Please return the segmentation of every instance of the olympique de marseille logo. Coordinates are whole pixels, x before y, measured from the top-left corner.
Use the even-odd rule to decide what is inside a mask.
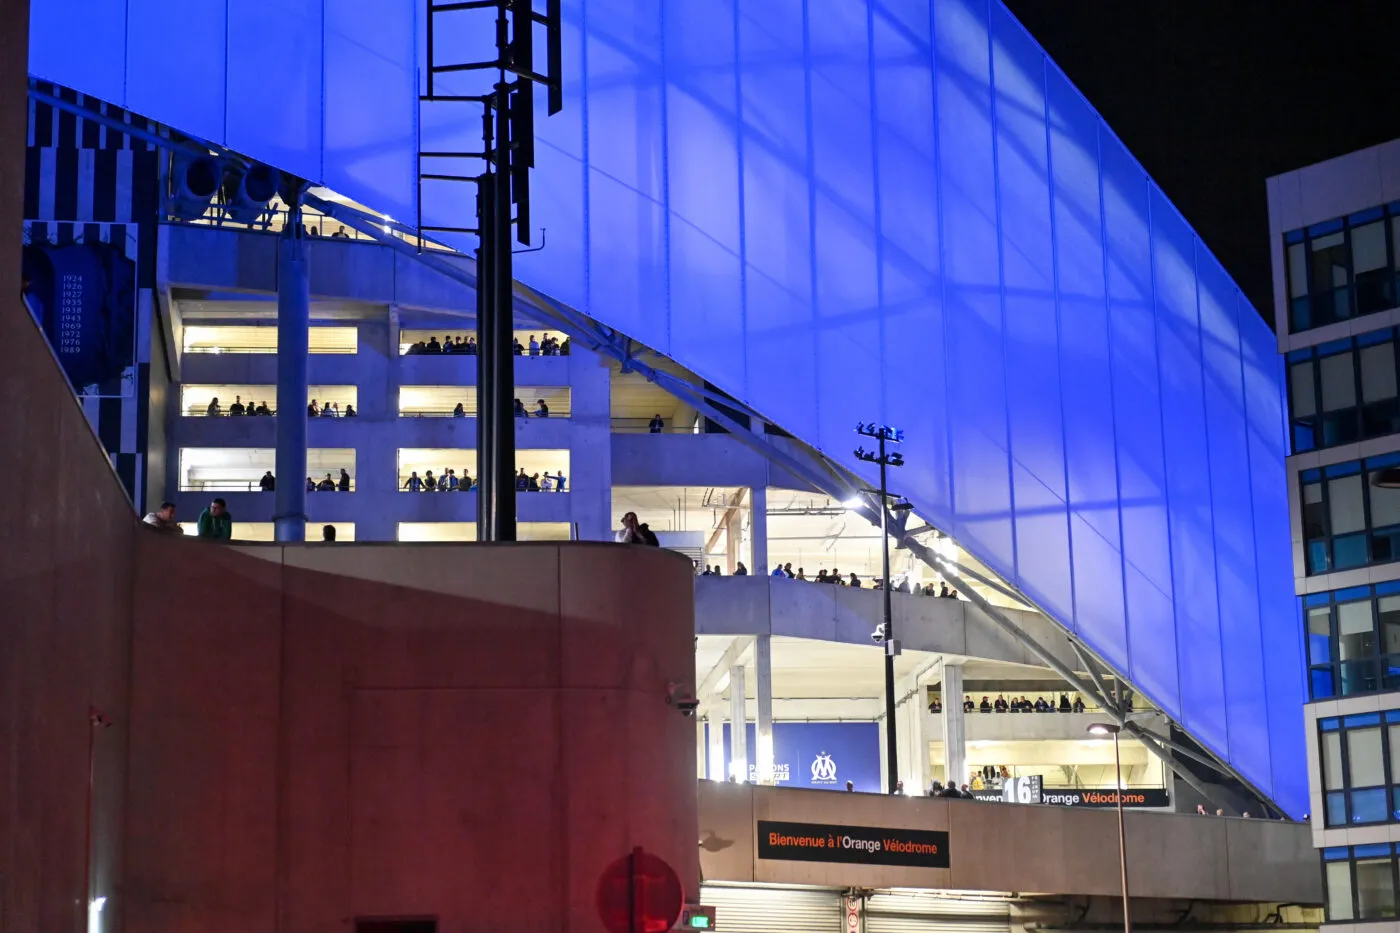
[[[836,782],[837,768],[832,756],[823,751],[816,756],[811,766],[811,778],[813,783],[823,783],[828,784]]]

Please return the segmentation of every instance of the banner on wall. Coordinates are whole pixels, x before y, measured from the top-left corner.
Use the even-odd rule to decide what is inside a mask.
[[[904,828],[889,828],[769,821],[760,820],[757,825],[758,857],[763,859],[905,866],[931,868],[946,868],[950,866],[949,835],[946,831],[929,831]]]
[[[22,254],[23,299],[44,334],[76,393],[88,397],[127,397],[135,393],[136,343],[136,263],[125,254],[125,245],[100,242],[73,243],[60,246],[46,241],[26,243]]]
[[[776,722],[774,726],[774,760],[775,782],[778,786],[838,790],[844,791],[849,780],[856,792],[881,793],[879,726],[873,722]],[[749,782],[758,783],[755,726],[749,723],[746,732]],[[732,749],[729,724],[724,724],[724,773],[729,775]]]

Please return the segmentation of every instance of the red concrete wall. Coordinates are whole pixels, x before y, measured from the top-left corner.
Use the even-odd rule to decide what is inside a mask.
[[[0,932],[85,931],[88,894],[113,896],[120,886],[120,807],[124,793],[127,675],[135,515],[43,338],[18,298],[26,120],[27,0],[0,0],[0,203],[0,431],[0,751]],[[88,800],[90,736],[93,785],[90,880],[88,868]],[[93,730],[88,707],[98,707],[114,725]]]
[[[126,912],[132,930],[345,930],[349,918],[436,915],[442,930],[505,928],[520,931],[601,930],[593,904],[598,876],[607,863],[639,844],[674,863],[693,894],[698,880],[694,724],[666,702],[669,682],[694,690],[692,578],[688,563],[670,552],[605,545],[251,547],[217,549],[143,535],[139,550],[134,648]]]

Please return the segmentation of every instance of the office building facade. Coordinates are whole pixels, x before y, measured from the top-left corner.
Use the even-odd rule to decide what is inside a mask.
[[[1400,553],[1392,544],[1400,518],[1400,437],[1395,329],[1400,320],[1397,280],[1400,263],[1400,142],[1392,142],[1270,178],[1268,192],[1278,346],[1287,366],[1290,449],[1288,468],[1295,583],[1306,646],[1309,694],[1305,717],[1313,839],[1321,854],[1329,926],[1387,929],[1395,927],[1397,889],[1395,849],[1400,837],[1400,663]]]

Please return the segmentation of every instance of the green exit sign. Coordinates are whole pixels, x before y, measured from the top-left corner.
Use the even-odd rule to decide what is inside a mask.
[[[698,930],[713,931],[715,927],[715,910],[714,906],[687,905],[683,911],[679,928],[687,930]]]

